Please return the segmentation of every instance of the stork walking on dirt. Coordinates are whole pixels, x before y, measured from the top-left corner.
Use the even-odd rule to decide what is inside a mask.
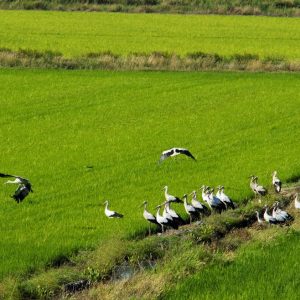
[[[258,184],[258,177],[253,175],[249,177],[250,179],[250,187],[255,194],[255,196],[257,195],[261,196],[265,196],[267,194],[267,190],[262,186]]]
[[[281,191],[282,182],[281,181],[277,176],[277,171],[274,171],[272,175],[272,183],[274,187],[275,191],[275,192],[280,193]]]

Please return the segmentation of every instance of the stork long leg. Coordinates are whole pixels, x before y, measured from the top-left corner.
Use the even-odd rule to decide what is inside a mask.
[[[190,225],[192,222],[192,218],[191,214],[189,215],[190,219]]]
[[[149,222],[149,237],[151,234],[151,226]]]

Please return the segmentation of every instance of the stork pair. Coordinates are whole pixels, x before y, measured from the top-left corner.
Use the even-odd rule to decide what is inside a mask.
[[[267,193],[267,189],[263,187],[264,186],[258,184],[258,177],[254,175],[252,175],[248,178],[250,178],[250,187],[255,194],[256,195],[261,196],[265,196]],[[280,193],[281,191],[282,182],[281,181],[278,177],[277,175],[277,171],[274,171],[272,175],[272,184],[276,193]]]
[[[267,223],[272,224],[282,224],[293,220],[293,218],[290,214],[283,210],[279,207],[279,203],[280,202],[276,201],[273,207],[272,214],[270,214],[269,215],[268,206],[264,206],[265,210],[263,216],[264,219]],[[259,224],[263,224],[263,220],[261,219],[260,218],[258,210],[257,212],[256,210],[257,220]]]

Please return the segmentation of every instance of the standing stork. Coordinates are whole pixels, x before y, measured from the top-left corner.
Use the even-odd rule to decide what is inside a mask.
[[[281,181],[277,176],[277,171],[274,171],[272,175],[272,183],[274,187],[275,191],[275,192],[280,193],[281,191],[282,182]]]
[[[162,205],[158,205],[156,208],[157,210],[156,214],[156,218],[157,222],[161,225],[162,233],[164,232],[164,226],[168,226],[169,224],[169,223],[168,219],[167,219],[161,215],[160,214],[160,209]]]
[[[219,213],[226,210],[226,205],[217,197],[213,194],[214,190],[213,188],[209,191],[208,192],[208,197],[209,195],[208,203],[211,209],[217,211]]]
[[[185,223],[185,222],[182,218],[175,210],[171,208],[171,202],[165,202],[165,207],[168,214],[171,215],[171,216],[173,220],[177,225],[177,229],[178,227],[178,226],[186,224]]]
[[[165,202],[161,205],[164,205],[163,213],[162,216],[167,219],[169,223],[168,225],[174,229],[178,229],[178,225],[175,221],[172,216],[169,212],[167,208],[167,203],[169,202]]]
[[[270,224],[277,224],[278,222],[273,216],[268,214],[268,208],[269,207],[265,206],[265,211],[263,216],[265,221]]]
[[[203,201],[208,203],[209,199],[209,195],[210,187],[204,185],[200,187],[200,190],[202,190],[202,197]]]
[[[235,209],[235,206],[233,202],[224,192],[224,186],[218,186],[218,191],[216,195],[226,206],[227,207],[231,207],[229,208]]]
[[[181,154],[185,155],[191,158],[196,161],[196,159],[191,153],[188,149],[175,147],[164,151],[163,151],[160,157],[159,163],[160,163],[166,159],[170,157],[173,157],[178,155]]]
[[[294,205],[296,209],[300,209],[300,201],[298,199],[298,193],[297,193],[293,196],[294,198]]]
[[[197,199],[197,194],[195,190],[189,195],[192,195],[191,205],[192,203],[192,205],[200,215],[202,220],[202,215],[209,215],[210,213],[209,209]]]
[[[261,225],[263,224],[263,220],[260,218],[259,213],[258,211],[254,211],[256,212],[257,220],[258,224]]]
[[[290,214],[283,210],[279,208],[279,203],[277,200],[274,205],[273,211],[272,212],[272,216],[276,218],[277,221],[282,223],[286,222],[294,220],[293,219],[293,218]]]
[[[109,218],[123,218],[123,215],[117,212],[110,210],[109,211],[108,205],[109,207],[109,203],[107,200],[104,202],[105,208],[105,212],[104,210],[105,215]]]
[[[29,180],[20,176],[1,173],[0,172],[0,177],[5,178],[15,178],[15,180],[9,180],[4,184],[18,184],[18,188],[16,189],[14,193],[11,197],[12,198],[18,203],[22,202],[25,198],[30,192],[33,192],[32,187],[32,186]]]
[[[259,185],[257,181],[258,181],[258,177],[253,175],[249,177],[250,179],[250,187],[255,194],[255,196],[257,195],[261,196],[265,196],[267,193],[267,191],[263,186]]]
[[[184,200],[184,207],[186,211],[189,216],[190,220],[190,225],[191,223],[193,218],[196,217],[196,218],[198,217],[198,213],[196,209],[192,205],[187,203],[187,196],[188,198],[187,194],[184,194],[183,198]]]
[[[148,211],[147,210],[147,206],[148,202],[146,201],[145,200],[141,206],[144,206],[143,216],[149,223],[149,235],[151,235],[151,223],[158,225],[159,225],[157,221],[155,216]]]
[[[168,186],[165,186],[163,189],[165,193],[163,194],[165,194],[165,198],[167,202],[170,202],[183,203],[183,202],[179,197],[173,196],[169,194],[168,193]]]

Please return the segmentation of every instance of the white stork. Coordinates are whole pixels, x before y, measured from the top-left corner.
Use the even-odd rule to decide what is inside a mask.
[[[259,185],[257,181],[258,181],[258,177],[253,175],[249,177],[250,179],[250,187],[255,194],[256,195],[265,196],[267,193],[267,191],[263,186]]]
[[[177,225],[177,229],[179,225],[181,225],[185,224],[184,220],[182,218],[175,210],[171,208],[171,202],[165,202],[165,208],[168,214],[171,215],[171,216],[173,220]]]
[[[109,218],[123,218],[123,215],[114,211],[108,209],[109,204],[107,200],[104,202],[105,208],[105,212],[104,210],[105,215]]]
[[[164,226],[168,226],[169,225],[169,221],[164,217],[160,215],[159,210],[160,212],[161,205],[159,205],[155,208],[157,209],[156,216],[156,218],[157,222],[161,225],[162,233],[164,232]]]
[[[164,151],[163,151],[160,157],[159,163],[160,163],[169,157],[178,156],[176,155],[182,154],[187,156],[191,158],[196,161],[196,159],[191,153],[188,149],[175,147]]]
[[[178,229],[178,225],[175,221],[172,216],[169,212],[167,208],[167,203],[169,202],[165,202],[164,204],[163,202],[164,207],[162,216],[167,219],[169,223],[168,225],[174,229]]]
[[[144,201],[142,205],[143,206],[144,206],[143,216],[149,223],[149,235],[151,235],[151,223],[158,225],[159,225],[157,221],[156,222],[156,217],[148,211],[147,210],[147,206],[148,202],[146,201]]]
[[[17,203],[19,203],[23,201],[27,195],[31,192],[33,192],[32,187],[32,186],[29,180],[20,176],[1,173],[0,172],[0,177],[5,178],[15,178],[15,180],[13,181],[9,180],[4,184],[18,184],[18,188],[15,191],[11,198],[15,199]]]
[[[162,189],[165,191],[164,195],[165,193],[165,198],[167,202],[170,202],[183,203],[183,202],[179,197],[173,196],[169,194],[168,193],[168,186],[166,186]]]
[[[218,199],[219,198],[226,206],[227,207],[231,207],[229,208],[235,209],[235,206],[233,202],[224,192],[224,186],[218,186],[218,191],[216,195]]]
[[[209,191],[208,192],[208,197],[209,195],[208,203],[211,209],[213,209],[219,213],[226,210],[226,205],[217,197],[213,194],[214,189],[213,188]]]
[[[209,215],[210,213],[209,209],[197,199],[197,194],[195,190],[189,194],[193,196],[192,197],[191,203],[192,205],[200,215],[202,218],[202,215]]]
[[[296,209],[300,209],[300,201],[298,199],[298,194],[297,192],[294,196],[294,205]]]
[[[263,224],[263,220],[261,219],[260,218],[259,213],[260,212],[256,211],[257,221],[259,225],[262,225]]]
[[[273,216],[268,214],[268,208],[269,207],[265,206],[265,211],[263,216],[265,221],[270,224],[277,224],[278,222]]]
[[[272,175],[272,183],[274,187],[275,191],[275,192],[280,193],[282,184],[281,180],[277,177],[277,171],[274,171]]]
[[[293,220],[293,218],[290,214],[283,210],[279,208],[279,201],[275,202],[274,207],[272,212],[272,216],[279,222],[282,223]]]
[[[198,213],[196,209],[192,205],[187,203],[187,194],[184,194],[183,198],[184,200],[184,207],[186,211],[190,218],[190,225],[192,221],[193,216],[194,217],[198,217]]]
[[[209,195],[210,187],[204,185],[200,187],[200,190],[202,190],[202,197],[203,201],[208,203],[209,199]]]

